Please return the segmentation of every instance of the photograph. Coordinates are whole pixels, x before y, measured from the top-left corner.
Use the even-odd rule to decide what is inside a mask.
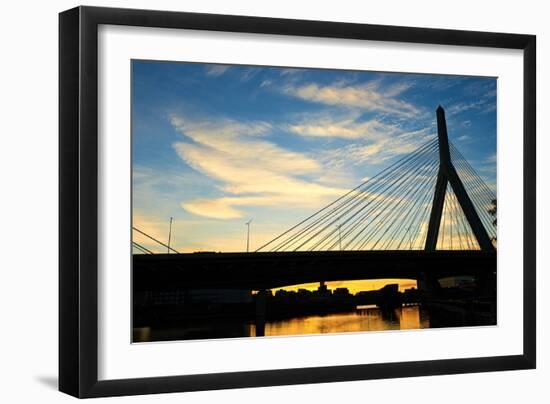
[[[338,6],[325,15],[293,3],[292,12],[261,16],[243,8],[213,13],[190,9],[163,10],[78,6],[60,12],[57,39],[58,80],[43,81],[58,93],[58,114],[49,114],[58,132],[58,247],[47,251],[58,260],[57,287],[36,281],[36,296],[58,290],[56,318],[46,323],[57,326],[56,349],[39,349],[59,358],[41,362],[58,366],[58,390],[77,398],[112,397],[207,391],[231,402],[270,386],[271,402],[323,396],[327,402],[363,394],[367,380],[370,399],[387,399],[389,389],[404,401],[424,401],[456,391],[488,401],[512,395],[520,378],[534,392],[545,374],[537,366],[537,247],[537,150],[545,147],[537,143],[537,28],[511,9],[496,23],[489,10],[478,10],[479,24],[467,8],[427,19],[438,6],[434,3],[406,22],[390,12],[379,18]],[[35,204],[46,182],[17,182],[35,194],[28,201]],[[36,304],[25,318],[43,319]],[[289,397],[275,397],[278,385]],[[344,389],[327,395],[330,385]],[[428,376],[438,376],[438,388]]]
[[[270,66],[235,65],[135,59],[131,61],[131,162],[132,343],[144,342],[309,335],[336,333],[413,330],[448,327],[497,326],[497,77],[491,77]]]

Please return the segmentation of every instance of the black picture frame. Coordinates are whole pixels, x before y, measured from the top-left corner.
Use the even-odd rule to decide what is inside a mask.
[[[78,7],[59,14],[59,304],[59,387],[61,391],[80,398],[283,385],[494,371],[536,368],[536,351],[535,189],[536,107],[536,36],[527,35],[450,30],[284,19],[126,9]],[[524,242],[523,279],[523,354],[507,356],[305,368],[114,380],[98,381],[98,97],[98,28],[100,24],[316,37],[497,48],[523,49],[524,70],[523,111]]]

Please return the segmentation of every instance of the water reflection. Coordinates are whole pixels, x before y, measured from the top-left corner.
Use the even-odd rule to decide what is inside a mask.
[[[355,311],[343,313],[336,313],[324,315],[315,315],[276,320],[266,321],[263,332],[265,336],[278,336],[308,334],[318,334],[352,332],[410,329],[429,328],[430,324],[427,312],[416,305],[384,310],[378,308],[374,306],[367,305],[358,307]],[[257,328],[254,322],[250,321],[234,319],[189,320],[184,325],[161,329],[147,327],[134,329],[134,341],[138,342],[197,339],[243,337],[258,336]]]
[[[353,312],[311,316],[266,322],[265,327],[265,335],[270,336],[335,333],[369,331],[374,331],[408,329],[429,328],[429,321],[426,314],[417,306],[409,306],[386,311],[375,307],[363,307]],[[250,336],[256,336],[256,326],[251,324]]]

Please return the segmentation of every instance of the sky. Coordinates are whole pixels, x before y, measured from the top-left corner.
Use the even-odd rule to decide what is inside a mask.
[[[180,252],[209,251],[246,251],[247,223],[250,219],[250,251],[254,250],[436,136],[435,110],[439,104],[445,109],[449,138],[493,190],[496,182],[496,79],[475,77],[228,65],[133,60],[132,65],[132,124],[133,226],[162,241],[167,243],[170,217],[174,217],[170,245]],[[135,232],[133,240],[154,251],[160,251],[158,245]]]

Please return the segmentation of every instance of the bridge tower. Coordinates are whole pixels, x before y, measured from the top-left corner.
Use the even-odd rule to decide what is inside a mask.
[[[494,247],[478,215],[472,202],[465,189],[463,184],[456,171],[451,159],[449,145],[446,123],[445,113],[443,108],[440,106],[436,109],[438,132],[439,156],[439,168],[436,183],[425,246],[425,251],[435,251],[439,234],[447,187],[449,182],[455,195],[475,237],[481,249],[481,250],[494,251]]]

